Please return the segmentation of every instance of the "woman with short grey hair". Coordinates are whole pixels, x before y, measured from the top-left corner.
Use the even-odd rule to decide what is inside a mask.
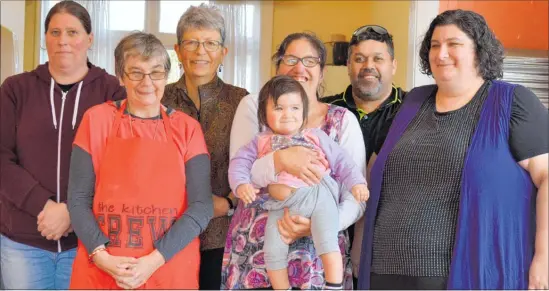
[[[200,125],[190,117],[160,103],[167,80],[167,75],[171,66],[169,57],[163,45],[154,35],[140,32],[134,32],[122,39],[115,50],[115,65],[116,75],[127,90],[127,100],[105,103],[92,108],[85,113],[73,145],[69,181],[69,211],[73,227],[80,240],[77,251],[71,281],[71,289],[197,289],[200,259],[198,235],[205,229],[212,215],[212,207],[210,181],[210,161]]]
[[[115,50],[115,73],[118,78],[124,78],[125,67],[128,57],[137,56],[144,61],[148,61],[152,58],[158,58],[159,63],[163,66],[163,71],[168,73],[171,69],[171,62],[169,56],[162,43],[158,41],[158,39],[151,34],[141,33],[136,31],[122,39]]]
[[[218,31],[221,39],[221,44],[225,43],[226,34],[225,29],[224,19],[220,11],[214,6],[209,6],[203,3],[202,5],[189,7],[185,13],[181,16],[177,26],[177,37],[178,43],[182,43],[184,32],[190,29],[210,29]]]
[[[163,104],[180,110],[199,121],[203,129],[207,145],[211,158],[211,185],[213,192],[213,198],[214,217],[204,232],[200,236],[201,248],[200,282],[200,289],[219,290],[221,283],[221,268],[226,236],[232,214],[236,205],[236,199],[231,192],[228,181],[229,144],[232,121],[240,100],[248,93],[245,89],[233,86],[222,81],[217,74],[221,69],[224,57],[228,54],[228,50],[225,46],[225,30],[224,19],[219,9],[214,6],[203,4],[199,6],[191,6],[181,17],[177,26],[177,43],[174,48],[184,72],[181,78],[175,83],[166,86],[163,100]]]

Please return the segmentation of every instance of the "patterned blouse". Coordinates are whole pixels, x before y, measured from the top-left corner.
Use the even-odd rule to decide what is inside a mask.
[[[211,161],[211,186],[214,194],[223,197],[228,196],[231,190],[228,183],[229,145],[232,122],[236,109],[241,99],[249,93],[245,89],[226,84],[217,76],[210,82],[198,87],[201,105],[199,111],[188,95],[185,80],[184,74],[179,81],[166,86],[162,101],[164,105],[180,110],[197,120],[201,124]],[[200,235],[201,245],[201,250],[219,249],[224,247],[230,220],[229,216],[223,216],[212,219],[204,232]]]
[[[261,193],[259,199],[247,207],[240,200],[232,219],[227,237],[223,260],[221,289],[254,289],[271,287],[265,267],[263,247],[265,228],[268,212],[261,207],[268,197],[268,193]],[[324,285],[324,272],[321,259],[316,255],[312,237],[304,237],[291,244],[288,255],[288,271],[291,286],[303,289],[322,289]],[[331,104],[325,119],[325,124],[321,129],[331,138],[339,144],[342,133],[341,126],[346,113],[352,114],[348,110]],[[338,235],[340,248],[343,258],[344,272],[343,289],[352,289],[352,272],[349,249],[349,240],[347,231],[341,231]]]

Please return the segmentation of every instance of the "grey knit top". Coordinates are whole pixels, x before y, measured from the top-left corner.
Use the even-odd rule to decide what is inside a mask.
[[[395,274],[413,276],[447,276],[449,272],[459,205],[461,178],[464,159],[478,121],[482,105],[487,96],[487,83],[485,83],[469,103],[458,110],[442,113],[436,112],[435,101],[436,90],[426,100],[388,157],[385,167],[380,200],[374,232],[372,272],[379,274]]]

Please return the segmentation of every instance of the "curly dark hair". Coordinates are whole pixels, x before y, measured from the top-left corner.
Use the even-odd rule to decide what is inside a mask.
[[[504,50],[503,46],[490,29],[483,16],[475,12],[459,9],[457,10],[448,10],[438,15],[431,23],[428,30],[423,39],[419,53],[420,59],[421,72],[430,76],[432,73],[430,66],[429,57],[432,36],[435,28],[439,26],[451,25],[455,25],[469,37],[473,42],[475,46],[477,70],[484,80],[493,80],[503,77],[503,68]]]

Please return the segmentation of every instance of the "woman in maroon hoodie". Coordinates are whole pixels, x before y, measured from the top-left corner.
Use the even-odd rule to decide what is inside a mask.
[[[32,71],[13,76],[5,80],[0,89],[1,124],[0,129],[1,265],[3,282],[7,289],[68,289],[77,240],[72,230],[66,203],[69,166],[73,139],[84,112],[91,107],[109,100],[123,99],[126,93],[115,77],[88,62],[87,53],[93,42],[90,16],[84,7],[74,1],[61,1],[50,10],[45,21],[46,47],[50,61]]]

